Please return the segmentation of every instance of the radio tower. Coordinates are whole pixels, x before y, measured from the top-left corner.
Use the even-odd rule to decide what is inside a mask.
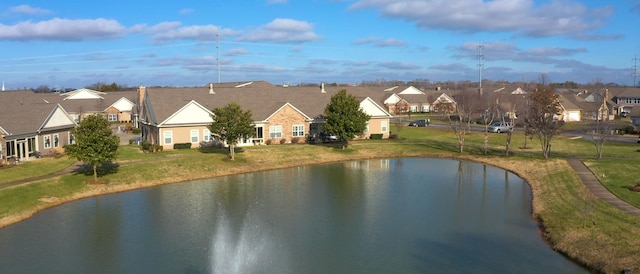
[[[481,44],[477,46],[477,49],[478,70],[479,84],[479,91],[481,95],[482,93],[482,79],[483,61],[484,57],[483,52],[483,48],[484,48],[482,44]]]
[[[637,87],[637,86],[638,80],[637,82],[636,78],[639,74],[637,69],[638,69],[637,63],[638,59],[634,54],[634,58],[632,59],[633,63],[632,69],[633,81],[633,87]]]

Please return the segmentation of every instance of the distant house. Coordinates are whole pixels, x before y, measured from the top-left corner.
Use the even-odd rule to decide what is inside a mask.
[[[404,87],[394,86],[394,87],[386,89],[387,95],[383,101],[383,105],[386,106],[388,112],[394,114],[422,112],[454,112],[456,106],[455,101],[451,96],[443,92],[439,89],[423,91],[412,86]],[[393,93],[388,93],[393,91]]]
[[[0,140],[1,160],[29,160],[38,155],[45,156],[51,155],[59,150],[61,152],[64,145],[73,142],[73,137],[70,132],[82,118],[88,115],[103,115],[113,122],[134,122],[137,108],[133,102],[137,100],[137,91],[126,91],[105,93],[87,89],[79,89],[66,93],[35,93],[30,90],[0,92]]]
[[[614,116],[613,112],[616,108],[616,104],[612,101],[608,99],[608,92],[606,89],[601,91],[596,91],[568,89],[556,89],[556,92],[559,96],[560,103],[563,111],[559,118],[566,122],[592,121],[597,119],[602,120],[612,120]]]
[[[52,153],[73,141],[73,137],[70,132],[76,125],[72,118],[59,103],[51,102],[29,90],[21,91],[6,91],[0,93],[0,161],[25,161],[41,155],[45,156]]]
[[[136,110],[134,101],[137,101],[137,91],[123,91],[101,92],[89,89],[83,88],[66,93],[57,94],[59,103],[66,109],[76,122],[79,122],[83,116],[94,114],[99,114],[104,115],[111,122],[134,122],[135,118],[134,116]]]
[[[240,141],[239,146],[269,143],[273,144],[299,142],[304,142],[308,137],[321,133],[325,121],[323,113],[332,96],[343,87],[303,87],[277,86],[261,81],[244,83],[225,83],[198,88],[152,88],[140,87],[139,94],[141,101],[139,113],[139,122],[143,138],[152,143],[160,145],[165,149],[172,149],[175,143],[191,143],[193,147],[198,147],[202,141],[210,141],[213,137],[207,127],[212,121],[211,116],[213,108],[224,106],[232,102],[238,103],[242,108],[251,111],[256,133],[252,138]],[[345,87],[348,93],[356,96],[360,102],[361,109],[371,116],[367,130],[360,138],[367,138],[372,134],[383,134],[384,138],[388,138],[391,115],[371,97],[377,97],[383,93],[363,87]]]
[[[640,88],[635,87],[633,88],[609,88],[608,91],[611,97],[611,100],[616,104],[617,108],[618,114],[623,113],[621,112],[631,113],[633,107],[640,105]]]
[[[629,113],[629,116],[631,120],[631,124],[636,127],[640,127],[640,105],[639,105],[632,107]]]

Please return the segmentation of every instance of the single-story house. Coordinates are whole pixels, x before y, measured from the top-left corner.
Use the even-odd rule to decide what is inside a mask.
[[[276,86],[263,81],[244,83],[225,83],[193,88],[149,88],[141,86],[139,90],[140,105],[139,112],[139,123],[143,139],[155,144],[161,145],[164,149],[172,149],[175,143],[191,143],[193,147],[198,147],[202,141],[209,141],[212,137],[207,127],[211,122],[212,109],[224,106],[232,102],[238,103],[244,110],[251,110],[256,132],[253,138],[241,141],[238,145],[243,146],[265,143],[271,144],[303,142],[310,136],[321,133],[324,122],[324,109],[329,103],[331,96],[344,88],[333,86],[312,87]],[[360,138],[368,138],[372,134],[382,134],[384,138],[388,138],[391,115],[373,99],[382,93],[365,87],[346,87],[347,92],[359,99],[362,110],[371,116],[367,130]]]
[[[52,103],[28,90],[8,91],[0,92],[0,162],[13,161],[25,161],[41,155],[45,156],[55,153],[65,145],[73,142],[73,137],[70,132],[77,124],[59,103]]]

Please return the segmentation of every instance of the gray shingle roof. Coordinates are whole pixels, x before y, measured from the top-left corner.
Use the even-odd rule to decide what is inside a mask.
[[[295,107],[311,118],[322,115],[326,106],[330,101],[331,96],[343,89],[360,99],[370,97],[380,105],[385,93],[382,88],[378,89],[372,89],[368,87],[341,87],[324,85],[326,93],[322,93],[319,86],[302,87],[292,86],[286,87],[273,85],[266,82],[256,82],[237,89],[235,83],[214,84],[214,94],[209,94],[209,87],[187,88],[146,88],[146,94],[151,101],[156,120],[151,123],[159,124],[188,103],[193,100],[210,110],[216,107],[220,107],[234,101],[246,109],[252,111],[254,121],[262,121],[266,119],[287,102]]]

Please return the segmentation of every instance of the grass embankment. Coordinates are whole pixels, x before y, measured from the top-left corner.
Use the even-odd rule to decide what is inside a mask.
[[[101,175],[108,183],[104,185],[89,185],[83,182],[91,179],[91,174],[70,174],[15,187],[0,189],[0,227],[27,218],[42,208],[85,197],[168,183],[240,173],[328,162],[373,158],[426,156],[465,159],[490,164],[515,172],[530,184],[534,194],[533,207],[533,217],[540,221],[543,232],[555,249],[600,272],[618,272],[623,269],[640,270],[640,219],[621,212],[593,197],[580,182],[577,176],[565,161],[565,157],[573,155],[592,159],[596,152],[592,143],[559,135],[553,143],[552,154],[556,158],[545,160],[541,158],[539,144],[535,139],[527,140],[528,148],[524,148],[524,135],[515,133],[512,140],[512,155],[508,158],[503,157],[506,134],[489,134],[489,155],[483,155],[483,133],[473,132],[468,135],[465,144],[465,153],[457,153],[457,145],[454,135],[448,129],[424,128],[403,128],[397,131],[404,140],[372,140],[355,142],[346,150],[328,146],[304,145],[280,145],[251,147],[236,155],[236,161],[231,162],[223,152],[201,153],[196,150],[169,151],[156,154],[142,154],[136,147],[122,146],[116,167]],[[625,190],[640,173],[640,166],[634,165],[640,158],[636,144],[612,144],[605,144],[604,161],[589,160],[588,164],[599,174],[606,174],[603,181],[621,194],[615,193],[638,206],[638,194]],[[37,170],[42,163],[50,164],[43,160],[23,164],[25,170]],[[0,171],[4,175],[9,169]]]

